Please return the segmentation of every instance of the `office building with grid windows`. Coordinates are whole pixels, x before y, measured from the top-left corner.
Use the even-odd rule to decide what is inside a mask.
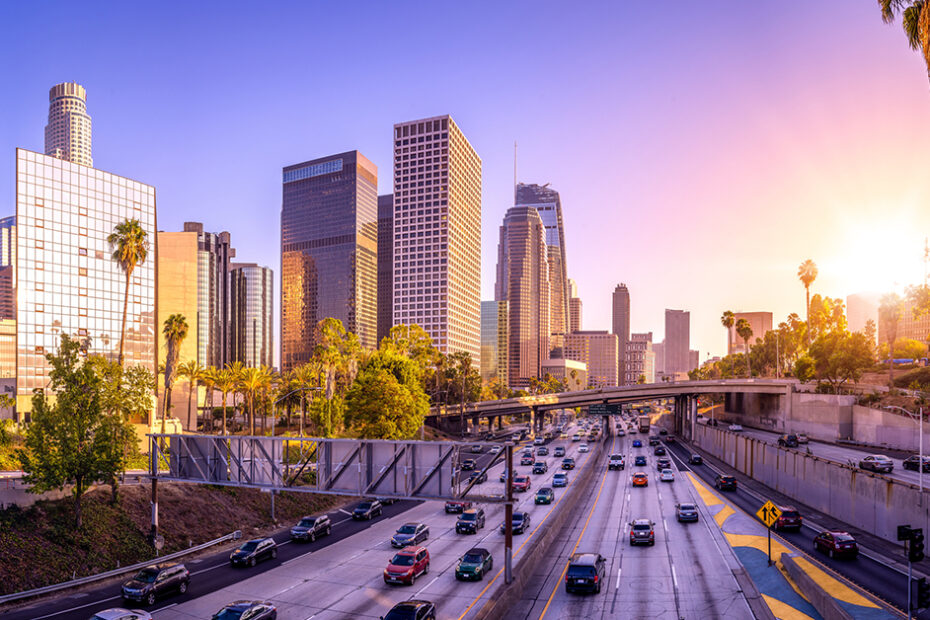
[[[481,352],[480,373],[482,382],[486,385],[495,379],[502,387],[509,387],[508,347],[509,343],[509,319],[508,302],[504,300],[481,301]]]
[[[444,353],[468,352],[476,366],[480,367],[481,159],[451,117],[447,115],[396,124],[394,128],[394,287],[393,304],[394,324],[418,324],[429,334],[437,348]]]
[[[379,344],[383,338],[388,336],[393,323],[393,194],[378,196],[378,243],[377,290],[377,340]]]
[[[106,239],[118,224],[130,219],[139,220],[151,243],[149,259],[135,268],[130,282],[124,363],[141,365],[156,372],[155,323],[155,276],[156,210],[155,187],[86,166],[22,149],[16,149],[16,277],[17,294],[16,339],[18,412],[30,411],[32,390],[47,387],[49,367],[44,355],[58,349],[62,333],[86,342],[87,350],[115,360],[119,351],[126,274],[111,257],[112,249]]]
[[[92,152],[92,124],[86,108],[86,92],[83,86],[73,82],[57,84],[50,89],[48,123],[45,128],[45,154],[61,159],[89,167],[93,167]]]
[[[246,367],[263,365],[274,368],[273,309],[273,272],[270,268],[259,266],[253,263],[231,263],[229,284],[230,298],[230,350],[231,362],[241,361]]]
[[[316,327],[319,321],[331,317],[341,320],[347,330],[356,334],[362,347],[373,348],[377,347],[378,325],[377,289],[378,285],[378,220],[377,167],[357,150],[287,166],[283,170],[283,199],[281,215],[282,285],[282,369],[288,370],[310,361],[316,342]]]

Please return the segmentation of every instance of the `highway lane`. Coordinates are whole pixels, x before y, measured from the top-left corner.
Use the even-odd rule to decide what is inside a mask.
[[[536,586],[529,588],[519,606],[509,617],[538,619],[585,618],[713,618],[749,619],[753,616],[731,572],[736,563],[729,550],[719,546],[705,523],[677,523],[674,506],[680,502],[694,502],[700,506],[692,485],[676,471],[676,482],[659,482],[652,448],[631,448],[632,437],[615,438],[613,449],[627,455],[627,468],[621,471],[607,471],[607,455],[597,464],[604,470],[594,491],[580,512],[577,520],[566,528],[552,554],[552,560],[535,575]],[[569,594],[565,592],[565,569],[572,552],[597,552],[607,559],[607,570],[603,588],[600,594]],[[655,546],[634,546],[629,545],[629,520],[647,518],[655,522]],[[637,470],[649,474],[649,486],[632,488],[630,479]],[[647,455],[647,467],[632,467],[632,457],[638,454]]]
[[[798,551],[804,553],[806,557],[835,575],[862,588],[899,609],[904,609],[906,603],[905,576],[887,565],[860,554],[856,560],[832,559],[823,554],[813,551],[813,539],[817,532],[808,523],[798,532],[781,531],[773,532],[773,537],[779,537]],[[750,515],[754,515],[764,500],[740,486],[736,492],[728,492],[724,494],[725,498]],[[680,469],[686,469],[689,452],[687,446],[677,443],[668,446],[670,452]],[[691,471],[707,484],[713,488],[715,474],[719,473],[712,465],[692,466]],[[930,617],[930,614],[922,614],[921,618]]]

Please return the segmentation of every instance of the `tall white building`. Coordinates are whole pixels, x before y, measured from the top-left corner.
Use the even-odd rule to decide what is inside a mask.
[[[445,353],[461,351],[470,353],[476,367],[480,366],[481,160],[452,118],[447,115],[396,124],[394,128],[394,297],[393,324],[418,324],[428,333],[439,350]]]
[[[76,83],[68,82],[56,85],[50,89],[48,123],[45,128],[45,154],[74,163],[93,167],[92,152],[91,118],[87,113],[85,88]]]

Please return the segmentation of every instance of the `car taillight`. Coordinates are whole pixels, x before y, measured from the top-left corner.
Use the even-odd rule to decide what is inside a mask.
[[[596,575],[594,577],[594,583],[598,583],[599,579],[599,577],[600,576]]]
[[[654,531],[652,530],[650,530],[650,536],[654,536]]]

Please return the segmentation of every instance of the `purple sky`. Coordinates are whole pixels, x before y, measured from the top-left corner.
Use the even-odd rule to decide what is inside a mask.
[[[826,0],[800,3],[777,0],[737,3],[722,0],[698,3],[350,3],[150,3],[5,3],[0,6],[3,99],[0,147],[0,195],[8,198],[0,214],[14,212],[14,147],[42,150],[48,87],[70,79],[85,85],[94,128],[94,165],[157,186],[160,229],[177,231],[184,220],[202,220],[209,230],[229,230],[240,259],[279,268],[280,171],[283,165],[357,148],[381,168],[380,193],[390,192],[391,130],[395,122],[451,112],[483,159],[483,295],[492,296],[499,224],[512,199],[513,141],[519,142],[519,180],[551,184],[562,193],[569,275],[579,282],[586,329],[609,328],[612,287],[625,281],[632,295],[632,330],[664,335],[664,307],[690,309],[693,345],[704,357],[725,351],[725,334],[718,319],[723,310],[773,310],[777,322],[791,311],[803,312],[803,291],[794,274],[800,261],[811,257],[821,268],[813,291],[838,296],[863,290],[887,290],[920,280],[923,238],[930,232],[928,150],[930,92],[920,56],[908,50],[899,25],[883,25],[875,1]]]

